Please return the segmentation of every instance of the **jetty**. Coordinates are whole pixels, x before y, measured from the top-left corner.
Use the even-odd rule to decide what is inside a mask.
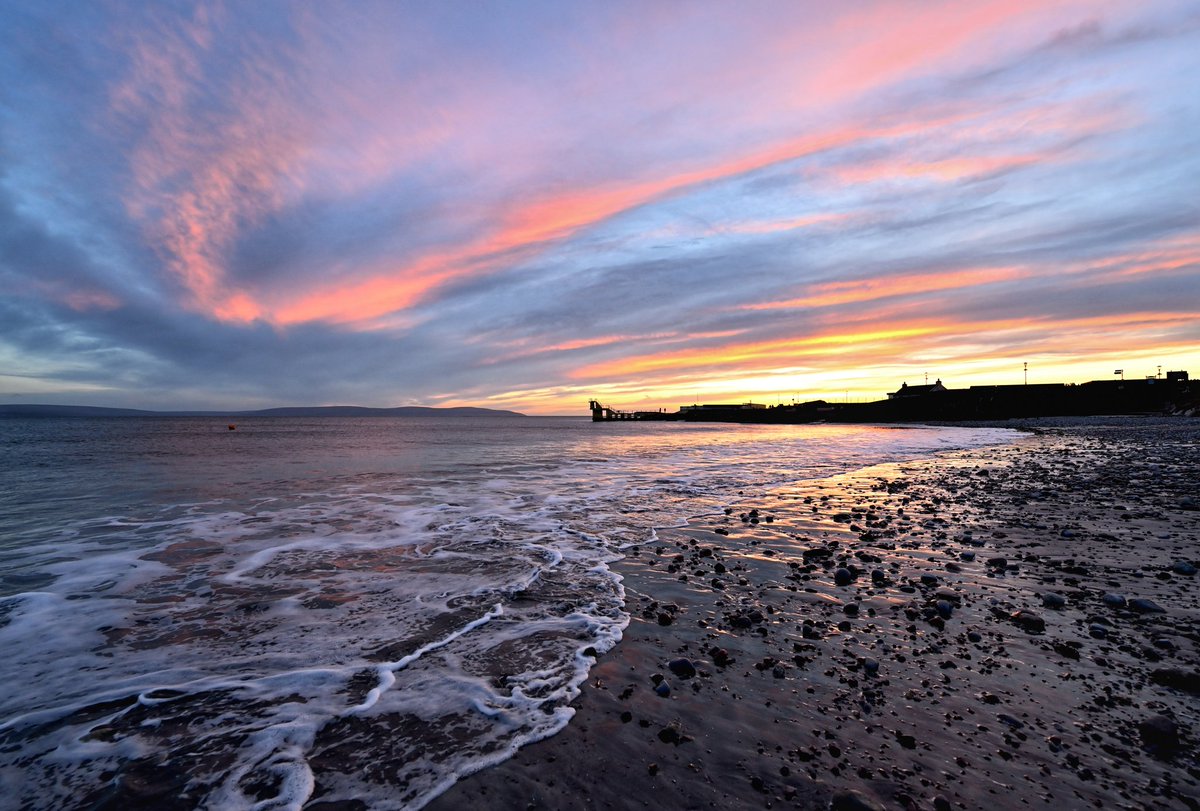
[[[1044,417],[1128,415],[1137,414],[1178,414],[1192,416],[1200,414],[1200,381],[1191,380],[1188,371],[1170,371],[1163,377],[1093,381],[1080,384],[1067,383],[1007,385],[983,385],[960,389],[949,388],[939,379],[934,384],[904,385],[881,400],[859,403],[831,403],[824,400],[772,405],[752,403],[730,404],[696,404],[680,407],[675,411],[626,411],[607,406],[594,399],[588,402],[593,422],[628,421],[671,421],[794,424],[819,422],[860,423],[988,421]]]

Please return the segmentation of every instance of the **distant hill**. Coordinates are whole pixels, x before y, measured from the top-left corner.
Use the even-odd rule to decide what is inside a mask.
[[[456,407],[444,408],[413,406],[386,408],[375,408],[352,406],[288,407],[246,411],[158,411],[87,406],[40,404],[0,404],[0,418],[83,417],[175,417],[182,416],[231,417],[411,417],[428,416],[451,417],[524,417],[519,412],[473,407]]]

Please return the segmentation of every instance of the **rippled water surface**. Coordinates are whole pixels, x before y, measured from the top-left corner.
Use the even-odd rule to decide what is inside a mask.
[[[206,418],[0,420],[0,737],[0,791],[30,808],[111,807],[166,796],[182,807],[298,808],[309,802],[359,798],[378,808],[418,807],[457,779],[563,727],[591,660],[585,651],[611,648],[627,623],[620,580],[607,568],[624,546],[647,541],[658,528],[737,502],[738,492],[941,451],[1006,441],[1012,433],[997,429],[605,423],[555,418],[260,418],[240,421],[236,431]]]

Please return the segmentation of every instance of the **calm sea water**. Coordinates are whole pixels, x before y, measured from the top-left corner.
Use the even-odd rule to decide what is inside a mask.
[[[0,796],[32,808],[119,807],[131,797],[169,797],[181,807],[285,809],[316,800],[362,799],[374,808],[417,808],[458,779],[562,728],[591,661],[582,651],[610,649],[628,622],[620,580],[608,568],[626,546],[652,540],[654,530],[737,503],[737,493],[951,449],[1008,441],[1012,432],[993,429],[594,423],[560,418],[245,419],[234,432],[215,419],[0,420],[0,772]]]

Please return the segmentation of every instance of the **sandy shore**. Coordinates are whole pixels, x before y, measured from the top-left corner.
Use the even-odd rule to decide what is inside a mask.
[[[619,564],[633,618],[622,643],[596,663],[568,729],[455,786],[428,806],[433,809],[748,808],[1180,808],[1200,808],[1200,634],[1200,576],[1200,423],[1178,420],[1044,428],[1009,446],[954,453],[929,460],[874,468],[767,493],[730,493],[729,514],[697,517],[687,528],[666,532]]]

